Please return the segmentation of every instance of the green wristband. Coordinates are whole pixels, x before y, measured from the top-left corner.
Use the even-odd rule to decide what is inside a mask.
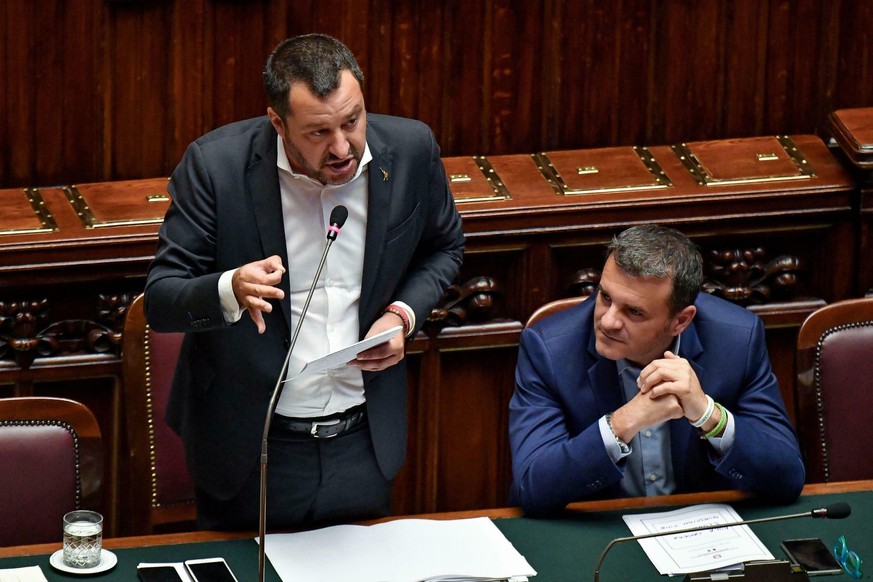
[[[723,431],[727,424],[727,413],[724,407],[720,404],[716,402],[715,406],[720,410],[721,414],[719,421],[715,427],[710,431],[701,436],[702,439],[709,439],[714,437]]]

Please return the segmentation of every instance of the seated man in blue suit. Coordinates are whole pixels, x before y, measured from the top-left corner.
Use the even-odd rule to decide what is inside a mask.
[[[610,242],[597,294],[577,306],[541,321],[522,332],[509,425],[514,479],[510,499],[532,515],[551,513],[574,501],[590,498],[657,495],[708,490],[743,489],[776,501],[794,501],[804,485],[805,472],[795,433],[787,416],[767,353],[762,321],[748,310],[707,294],[698,294],[702,280],[702,258],[693,243],[678,231],[654,225],[629,228]]]

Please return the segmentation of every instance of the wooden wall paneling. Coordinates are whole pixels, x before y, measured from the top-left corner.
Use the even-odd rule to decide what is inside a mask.
[[[0,42],[0,78],[9,79],[10,75],[8,64],[8,55],[10,48],[10,42]],[[0,37],[6,39],[10,39],[8,3],[4,3],[0,5]],[[5,144],[10,143],[8,121],[10,116],[0,114],[0,143]],[[9,111],[10,104],[10,100],[7,94],[10,83],[6,82],[0,92],[0,112],[4,112]],[[10,176],[10,158],[6,155],[0,155],[0,176]],[[0,179],[1,184],[4,179]]]
[[[268,2],[215,2],[212,7],[212,84],[212,99],[213,117],[210,129],[243,119],[266,114],[266,100],[263,87],[263,66],[269,53],[272,49],[267,41],[267,21],[270,16]]]
[[[662,87],[664,110],[654,114],[664,116],[664,133],[662,137],[667,144],[683,140],[706,139],[719,133],[723,112],[716,107],[724,102],[722,94],[724,74],[723,59],[724,29],[719,27],[726,23],[722,11],[728,9],[729,3],[709,2],[690,3],[678,2],[666,2],[662,7],[659,43],[656,52],[664,80]]]
[[[420,77],[429,74],[420,68],[418,56],[426,47],[420,43],[419,31],[427,25],[414,17],[417,7],[407,3],[397,3],[390,12],[391,26],[390,76],[386,78],[392,99],[388,104],[388,109],[398,115],[406,117],[416,117],[421,94]]]
[[[541,107],[541,91],[528,89],[541,87],[546,80],[542,72],[542,52],[533,48],[539,47],[543,32],[543,11],[534,3],[520,3],[509,0],[493,1],[493,13],[489,43],[492,47],[490,70],[487,75],[488,87],[485,94],[490,103],[488,107],[490,113],[487,125],[487,150],[481,150],[490,154],[505,154],[536,149],[539,138],[538,127]]]
[[[860,254],[858,278],[858,289],[861,295],[873,296],[873,248],[873,176],[870,176],[861,194],[860,215],[860,225],[859,242],[861,250]]]
[[[169,174],[186,144],[215,126],[263,113],[264,103],[259,74],[267,53],[281,38],[302,32],[323,31],[343,38],[360,58],[369,82],[364,94],[372,111],[420,117],[434,128],[445,155],[549,150],[815,131],[832,107],[869,105],[873,92],[870,85],[871,7],[866,2],[762,2],[747,0],[731,3],[628,0],[607,5],[543,0],[521,4],[500,0],[440,3],[344,2],[335,10],[322,11],[312,2],[206,0],[122,3],[93,0],[77,2],[10,0],[3,5],[3,112],[0,140],[9,145],[0,154],[0,187],[116,180]]]
[[[766,97],[764,92],[767,57],[767,49],[770,3],[753,0],[744,0],[740,2],[726,3],[729,11],[725,20],[727,27],[723,49],[725,54],[724,81],[724,92],[720,109],[724,111],[722,134],[726,136],[736,136],[759,135],[764,133],[762,109],[763,102]]]
[[[441,479],[437,492],[436,506],[457,509],[468,509],[472,507],[498,507],[507,505],[507,495],[511,478],[507,420],[508,402],[514,388],[514,371],[517,349],[517,341],[510,345],[488,349],[451,351],[441,351],[441,382],[437,388],[439,396],[437,471]]]
[[[437,475],[434,469],[434,420],[438,410],[435,402],[436,396],[428,379],[434,374],[439,378],[439,363],[438,356],[430,347],[430,339],[420,332],[415,339],[408,343],[406,352],[408,385],[407,396],[408,438],[406,459],[393,484],[392,499],[392,512],[396,515],[408,515],[421,512],[421,508],[433,505],[434,490],[437,484]]]
[[[445,156],[447,151],[468,154],[488,150],[486,142],[488,117],[483,108],[483,74],[491,69],[486,64],[484,15],[485,7],[483,2],[466,2],[462,0],[451,0],[445,3],[443,40],[445,47],[443,72],[446,90],[443,96],[442,118],[437,136]]]
[[[36,27],[38,5],[31,2],[4,2],[0,8],[3,14],[3,41],[5,57],[2,65],[4,82],[2,92],[5,105],[0,111],[2,115],[3,141],[2,155],[4,159],[0,180],[8,184],[21,185],[34,182],[37,151],[37,143],[33,131],[36,115],[36,101],[34,97],[36,88],[35,69],[35,48],[32,41],[38,34]]]
[[[84,169],[96,169],[102,156],[100,149],[102,129],[102,109],[99,97],[95,99],[93,82],[95,78],[100,41],[95,15],[99,15],[99,10],[92,10],[95,0],[90,0],[79,7],[66,2],[45,2],[37,5],[38,20],[41,26],[34,32],[45,41],[36,43],[28,74],[33,83],[31,96],[35,109],[32,131],[37,141],[37,152],[34,171],[41,184],[58,184],[69,178],[71,168],[74,175]]]
[[[652,94],[656,86],[664,82],[664,71],[656,69],[653,56],[657,48],[655,37],[654,14],[649,10],[653,3],[649,0],[625,0],[622,4],[625,12],[620,17],[616,42],[617,58],[612,60],[616,73],[616,95],[610,107],[618,113],[614,128],[614,133],[608,143],[612,145],[638,145],[652,142]],[[610,100],[608,92],[598,91],[604,100]]]
[[[817,6],[811,3],[797,2],[790,5],[797,12],[792,34],[786,35],[789,42],[795,49],[792,54],[793,61],[792,86],[788,96],[786,111],[790,116],[790,124],[799,123],[814,129],[824,122],[826,116],[821,113],[833,110],[829,92],[823,82],[828,81],[825,60],[833,56],[828,49],[828,30],[833,18],[833,9],[838,7],[838,3],[824,2]],[[795,48],[806,43],[805,54],[801,56]],[[781,128],[775,127],[771,131],[775,133],[782,132]]]
[[[873,3],[847,0],[838,3],[837,9],[841,10],[838,28],[834,30],[835,41],[839,46],[838,57],[833,64],[835,68],[835,77],[832,91],[834,104],[833,109],[852,107],[863,107],[873,105],[873,85],[870,81],[873,64]]]
[[[207,120],[212,120],[212,108],[208,102],[207,95],[211,94],[211,67],[207,67],[207,56],[212,39],[203,25],[207,18],[206,0],[191,0],[183,3],[174,3],[171,18],[172,44],[168,49],[170,53],[170,81],[168,106],[170,110],[169,125],[166,129],[168,145],[164,153],[164,174],[168,176],[178,163],[189,144],[205,132]]]
[[[108,8],[112,27],[108,58],[110,79],[107,91],[111,92],[111,118],[112,138],[111,167],[115,178],[125,179],[146,176],[168,175],[164,161],[163,152],[169,141],[167,137],[172,117],[167,106],[167,93],[173,88],[169,78],[171,58],[168,48],[173,46],[170,35],[172,28],[170,21],[171,6],[165,3],[111,3]]]
[[[773,7],[768,13],[768,26],[764,40],[766,44],[766,62],[763,73],[765,77],[764,92],[760,107],[764,127],[763,132],[774,131],[769,128],[784,128],[790,126],[790,95],[789,84],[791,80],[792,69],[790,65],[790,59],[797,49],[787,36],[793,24],[790,11],[791,3],[784,2],[770,3]],[[808,39],[809,43],[814,43],[814,39]]]
[[[443,2],[419,2],[415,9],[419,22],[416,31],[418,52],[411,56],[417,64],[418,72],[414,78],[400,82],[411,85],[406,91],[416,92],[416,118],[427,124],[439,135],[441,120],[445,117],[444,108],[451,105],[454,92],[454,71],[451,71],[446,56],[451,44],[446,42],[444,22],[448,11]],[[380,76],[371,75],[368,87],[371,93],[386,85],[381,79],[391,77],[390,69],[377,69],[379,58],[371,58],[368,63],[368,69],[380,72]],[[382,95],[379,103],[368,98],[368,109],[385,113],[392,111],[388,95]],[[373,46],[391,54],[391,45],[387,38]],[[373,31],[377,31],[381,27],[373,25]],[[414,17],[408,28],[413,28]],[[446,145],[440,142],[440,147],[444,149]],[[373,22],[381,22],[377,16]],[[458,39],[459,44],[466,39]],[[390,63],[390,59],[385,58],[386,63]]]

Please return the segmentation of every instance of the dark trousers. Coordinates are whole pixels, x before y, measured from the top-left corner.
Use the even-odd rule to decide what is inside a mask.
[[[391,508],[391,481],[385,478],[377,465],[369,431],[368,422],[364,421],[334,438],[316,439],[306,435],[281,431],[272,426],[268,443],[266,514],[266,531],[273,531],[322,526],[387,516]],[[240,493],[228,500],[218,500],[197,489],[198,527],[207,530],[257,530],[259,526],[260,480],[261,465],[259,459]]]

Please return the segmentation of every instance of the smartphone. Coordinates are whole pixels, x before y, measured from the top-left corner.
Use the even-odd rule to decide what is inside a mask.
[[[781,548],[793,563],[798,564],[809,576],[839,574],[843,572],[842,567],[825,544],[818,538],[809,538],[805,539],[793,539],[782,541]]]
[[[187,582],[189,576],[183,569],[180,573],[175,564],[169,563],[140,563],[137,567],[138,578],[142,582]]]
[[[223,558],[208,558],[204,559],[195,559],[184,561],[185,566],[194,582],[238,582],[235,576]]]

